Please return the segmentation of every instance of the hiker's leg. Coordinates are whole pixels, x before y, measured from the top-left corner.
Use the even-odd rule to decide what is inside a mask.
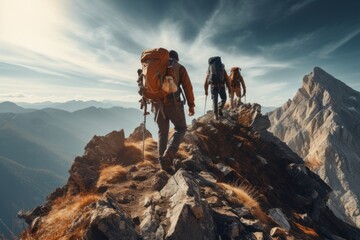
[[[236,95],[237,97],[237,101],[236,106],[239,106],[241,103],[241,94],[240,87],[237,87],[235,90]]]
[[[181,143],[186,132],[187,128],[184,110],[184,106],[183,106],[182,102],[176,102],[174,105],[166,106],[164,110],[165,110],[166,114],[174,125],[175,130],[170,140],[167,148],[166,151],[169,152],[174,155],[178,150],[179,146]]]
[[[225,87],[219,87],[219,94],[221,98],[221,104],[220,108],[221,110],[223,109],[227,99],[226,91]]]
[[[218,113],[218,89],[220,88],[211,86],[211,95],[213,102],[213,111],[216,116]]]
[[[234,88],[232,88],[230,94],[230,109],[232,110],[234,107],[234,92],[235,94]]]
[[[165,152],[168,140],[169,128],[169,119],[166,115],[166,112],[165,115],[165,119],[160,113],[157,119],[158,131],[158,149],[159,157],[163,156],[164,152]]]

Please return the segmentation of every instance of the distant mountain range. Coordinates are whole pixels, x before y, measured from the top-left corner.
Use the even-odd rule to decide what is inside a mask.
[[[55,188],[64,184],[68,176],[68,171],[75,156],[81,155],[86,143],[95,135],[103,135],[113,130],[124,129],[128,136],[143,120],[143,113],[137,109],[117,107],[105,108],[91,107],[71,112],[54,108],[36,109],[27,109],[10,102],[2,102],[0,106],[0,190],[1,194],[0,203],[0,218],[13,231],[18,232],[19,228],[16,215],[19,210],[24,208],[28,209],[41,203],[48,194]],[[84,103],[74,101],[61,105],[70,109],[75,109]],[[0,222],[0,237],[2,232],[7,232],[6,228]],[[154,133],[154,129],[149,129]]]
[[[54,108],[71,112],[91,107],[104,108],[119,107],[132,108],[136,108],[140,107],[138,103],[115,101],[99,101],[91,100],[87,101],[77,100],[70,100],[72,101],[62,102],[52,102],[50,101],[33,103],[23,102],[16,102],[15,104],[23,108],[30,109],[35,109]]]
[[[48,170],[38,169],[27,167],[12,160],[0,156],[0,189],[1,193],[0,204],[0,218],[2,221],[0,224],[0,240],[1,238],[1,233],[10,238],[11,235],[9,230],[16,233],[22,228],[23,224],[16,216],[17,212],[20,210],[31,208],[40,202],[42,202],[45,198],[54,188],[58,187],[64,183],[66,178],[59,176]]]
[[[275,135],[288,144],[288,146],[306,160],[307,165],[321,177],[333,190],[328,204],[335,214],[355,226],[360,227],[360,109],[360,93],[356,91],[318,67],[316,66],[312,72],[304,77],[302,86],[298,91],[292,100],[290,100],[281,107],[270,113],[269,116],[272,125],[270,129]]]

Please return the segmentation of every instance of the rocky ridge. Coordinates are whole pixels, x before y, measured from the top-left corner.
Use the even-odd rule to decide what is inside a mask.
[[[270,130],[275,135],[288,144],[290,148],[304,158],[307,165],[321,177],[333,190],[328,204],[335,214],[355,226],[360,227],[360,186],[359,188],[360,177],[360,93],[352,89],[339,80],[330,75],[320,68],[315,67],[313,72],[304,77],[302,86],[298,91],[292,100],[290,100],[281,107],[270,113],[269,117],[272,124]]]
[[[29,224],[29,228],[21,234],[23,239],[190,239],[360,239],[360,230],[353,227],[338,219],[326,205],[331,189],[315,174],[305,166],[303,160],[282,142],[266,130],[270,125],[269,119],[261,114],[260,105],[242,104],[235,113],[225,111],[224,116],[220,121],[214,121],[211,112],[192,122],[176,157],[176,173],[172,176],[160,170],[156,159],[157,153],[156,143],[148,132],[145,147],[145,160],[142,159],[142,130],[141,126],[128,138],[124,137],[124,131],[115,131],[103,137],[94,137],[86,147],[84,155],[75,159],[67,184],[50,195],[46,203],[28,212],[18,214]]]

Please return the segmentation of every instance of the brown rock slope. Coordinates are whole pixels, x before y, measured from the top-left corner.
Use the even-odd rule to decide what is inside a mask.
[[[142,158],[141,128],[136,129],[129,138],[125,140],[123,131],[113,132],[103,137],[94,137],[86,147],[84,156],[75,158],[67,184],[50,195],[44,205],[29,212],[19,214],[29,223],[29,228],[22,233],[22,239],[213,239],[360,239],[360,230],[352,227],[335,217],[325,204],[331,190],[320,178],[304,166],[304,162],[283,143],[266,130],[269,126],[268,118],[260,114],[260,105],[244,104],[234,113],[225,112],[225,116],[220,122],[214,122],[210,113],[194,121],[189,128],[177,157],[177,172],[171,176],[160,170],[156,158],[157,153],[156,142],[147,134],[144,162]]]

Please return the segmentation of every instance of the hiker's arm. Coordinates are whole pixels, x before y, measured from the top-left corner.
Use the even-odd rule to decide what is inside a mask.
[[[241,74],[240,77],[240,82],[242,86],[243,92],[242,96],[245,96],[246,92],[246,88],[244,79],[243,78]]]
[[[181,66],[179,70],[180,81],[183,87],[185,95],[189,108],[194,108],[195,106],[194,99],[193,88],[190,79],[186,70],[185,67]]]

